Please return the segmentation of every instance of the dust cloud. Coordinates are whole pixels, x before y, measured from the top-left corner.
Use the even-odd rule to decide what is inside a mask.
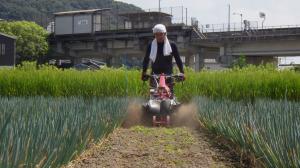
[[[152,125],[152,115],[144,110],[142,106],[144,102],[142,99],[132,99],[127,107],[126,116],[122,124],[123,129],[124,128],[128,128],[139,125],[149,127],[153,126]],[[198,118],[198,112],[197,105],[193,103],[189,103],[187,104],[182,104],[171,116],[171,127],[187,127],[191,128],[196,129],[200,127],[200,124]]]
[[[171,116],[171,123],[173,127],[182,127],[182,126],[191,128],[196,129],[200,127],[200,123],[198,117],[198,110],[197,105],[193,103],[188,103],[190,104],[182,104]]]
[[[127,108],[126,112],[126,116],[122,124],[122,127],[125,128],[129,128],[136,125],[141,125],[142,123],[143,112],[142,103],[143,103],[142,100],[138,99],[134,99],[132,100],[131,100]]]

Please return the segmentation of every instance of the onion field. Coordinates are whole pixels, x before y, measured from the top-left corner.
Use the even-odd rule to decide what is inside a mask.
[[[136,70],[118,69],[104,69],[97,71],[60,70],[52,67],[40,67],[37,71],[35,66],[29,65],[12,69],[0,69],[0,167],[59,167],[66,164],[86,149],[91,142],[97,142],[122,124],[126,110],[131,98],[139,98],[146,99],[148,92],[148,83],[140,81],[140,71]],[[180,101],[187,102],[194,102],[198,108],[199,120],[210,131],[225,138],[238,145],[243,153],[253,154],[264,167],[300,167],[300,115],[300,73],[293,71],[278,71],[274,69],[265,67],[250,67],[242,69],[235,69],[223,71],[186,72],[186,81],[175,86],[175,92]]]
[[[300,102],[291,102],[284,100],[277,100],[259,99],[254,102],[233,102],[225,99],[212,100],[207,98],[199,97],[194,99],[198,106],[199,110],[199,118],[204,125],[210,130],[229,139],[234,143],[239,145],[244,153],[254,153],[257,159],[256,161],[261,163],[265,167],[275,168],[286,167],[293,167],[295,168],[300,166],[300,145],[299,141],[300,137]]]
[[[86,148],[88,144],[101,138],[112,131],[119,126],[123,117],[128,101],[124,98],[115,99],[111,98],[101,99],[87,99],[71,97],[67,98],[34,97],[30,98],[5,98],[1,97],[0,102],[0,167],[6,168],[25,167],[58,167],[69,162],[73,157],[79,154]]]

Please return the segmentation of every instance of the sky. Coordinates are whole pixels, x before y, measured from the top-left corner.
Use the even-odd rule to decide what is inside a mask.
[[[188,8],[188,16],[196,17],[200,24],[219,24],[228,23],[228,4],[230,4],[231,10],[231,22],[241,23],[241,19],[240,15],[233,15],[233,13],[241,13],[243,16],[243,20],[256,21],[260,23],[259,25],[261,25],[262,20],[259,16],[259,12],[264,12],[266,15],[266,19],[263,26],[295,25],[300,25],[300,0],[161,0],[161,4],[162,8],[164,7],[181,6]],[[143,9],[154,8],[158,8],[159,0],[117,0],[124,2],[136,5]]]
[[[258,26],[262,26],[263,19],[259,17],[259,13],[261,12],[265,13],[265,20],[263,24],[264,27],[281,26],[296,26],[300,27],[300,0],[161,0],[161,5],[162,11],[166,10],[170,13],[168,9],[171,7],[179,7],[172,12],[177,13],[177,15],[181,17],[181,8],[178,6],[184,6],[188,11],[188,17],[196,17],[200,25],[213,24],[228,25],[228,16],[229,10],[228,6],[230,5],[230,20],[231,24],[237,23],[235,24],[240,28],[241,18],[242,13],[242,20],[248,20],[252,22]],[[143,9],[158,9],[159,4],[159,0],[117,0],[124,2],[135,5]],[[300,63],[300,57],[293,57],[291,61],[296,63]],[[285,62],[290,62],[289,58],[289,60]]]

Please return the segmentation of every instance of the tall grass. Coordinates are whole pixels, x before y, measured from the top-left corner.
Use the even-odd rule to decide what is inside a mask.
[[[137,70],[115,69],[105,69],[98,71],[90,71],[62,70],[46,67],[39,70],[22,68],[11,70],[0,70],[0,95],[5,96],[56,96],[54,97],[63,96],[65,97],[70,96],[97,97],[116,96],[120,97],[127,96],[146,96],[148,93],[147,87],[148,83],[143,83],[140,79],[140,72]],[[213,72],[209,71],[204,71],[199,73],[195,72],[187,72],[186,76],[187,80],[182,84],[178,83],[175,87],[175,94],[182,100],[188,100],[195,96],[199,95],[216,98],[223,97],[234,100],[248,99],[253,101],[257,97],[277,99],[284,99],[300,101],[300,73],[292,71],[279,71],[268,68],[251,67],[247,68]]]
[[[187,79],[184,85],[179,88],[178,96],[184,98],[190,98],[201,95],[203,96],[215,98],[227,98],[233,100],[238,100],[245,99],[253,101],[256,98],[286,99],[291,100],[300,101],[300,73],[292,71],[279,71],[274,69],[262,67],[247,67],[249,68],[227,70],[225,71],[206,71],[199,73],[195,73],[187,74]]]
[[[87,147],[87,144],[93,140],[98,140],[118,126],[124,116],[124,112],[128,103],[127,99],[118,99],[112,98],[100,99],[90,98],[92,99],[74,98],[47,98],[43,97],[23,98],[5,98],[1,97],[0,102],[0,167],[6,168],[25,167],[57,167],[68,162]]]
[[[295,168],[300,167],[300,115],[300,103],[281,100],[269,100],[263,99],[257,100],[253,103],[237,102],[221,99],[214,100],[206,98],[196,98],[194,101],[198,104],[199,110],[199,117],[203,124],[210,130],[225,137],[240,146],[243,151],[254,153],[259,160],[267,167],[274,168],[288,167]]]
[[[136,71],[131,71],[131,72],[121,69],[110,70],[110,69],[98,71],[87,71],[65,70],[64,71],[56,69],[30,70],[22,70],[17,69],[13,70],[0,70],[0,95],[5,96],[56,96],[54,97],[63,96],[67,97],[69,96],[98,97],[115,96],[122,97],[128,95],[142,95],[142,83],[137,76],[138,72]]]

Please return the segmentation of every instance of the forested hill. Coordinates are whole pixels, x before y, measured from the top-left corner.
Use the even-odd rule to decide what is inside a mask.
[[[95,8],[110,8],[119,9],[123,12],[135,10],[142,10],[134,5],[127,4],[122,2],[118,2],[113,0],[0,0],[0,19],[13,20],[21,20],[34,21],[39,24],[44,26],[48,24],[53,13],[58,12],[72,10],[97,9]]]

